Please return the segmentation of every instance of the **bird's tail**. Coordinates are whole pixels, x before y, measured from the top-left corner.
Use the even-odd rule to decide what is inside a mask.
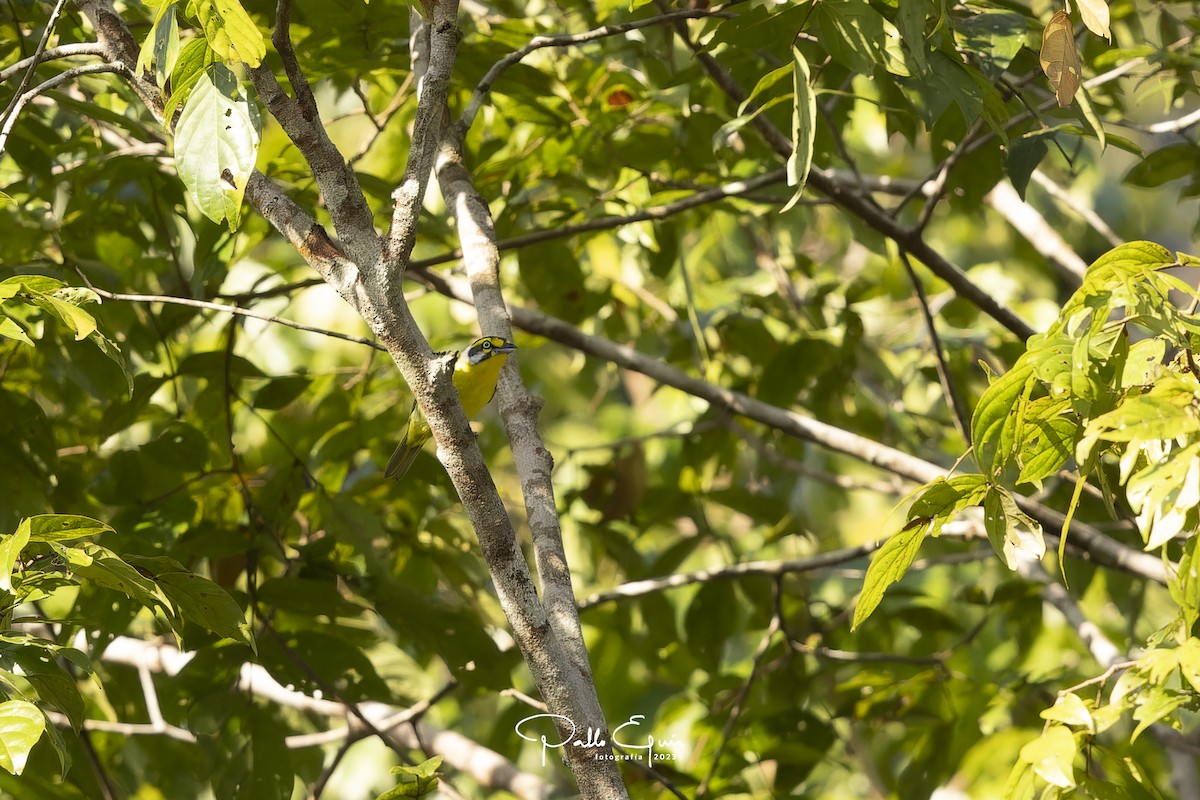
[[[404,476],[420,451],[421,447],[410,445],[406,440],[402,440],[396,447],[385,468],[385,477],[398,481]]]

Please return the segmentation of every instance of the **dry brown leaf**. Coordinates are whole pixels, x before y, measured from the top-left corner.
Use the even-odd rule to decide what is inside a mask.
[[[1081,71],[1079,57],[1068,12],[1064,9],[1057,12],[1045,28],[1040,56],[1041,66],[1056,94],[1057,101],[1060,107],[1068,107],[1079,87]]]

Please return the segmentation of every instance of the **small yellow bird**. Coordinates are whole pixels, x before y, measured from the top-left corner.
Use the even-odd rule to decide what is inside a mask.
[[[494,395],[500,370],[506,361],[509,354],[517,350],[516,345],[500,337],[491,336],[477,339],[458,357],[453,377],[453,382],[468,419],[472,419],[484,408]],[[404,437],[393,453],[385,469],[385,476],[397,481],[406,473],[422,447],[433,435],[424,415],[414,401]]]

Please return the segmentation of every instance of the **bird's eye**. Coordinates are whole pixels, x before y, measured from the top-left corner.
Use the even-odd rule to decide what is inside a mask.
[[[490,350],[492,347],[492,343],[489,341],[485,341],[482,346],[484,350]]]

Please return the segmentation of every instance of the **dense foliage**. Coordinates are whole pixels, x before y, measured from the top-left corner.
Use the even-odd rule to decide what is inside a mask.
[[[1200,709],[1200,586],[1195,573],[1200,478],[1195,257],[1189,199],[1197,191],[1196,20],[1188,6],[1088,0],[1064,19],[1054,4],[840,0],[669,5],[641,0],[483,5],[462,0],[438,173],[425,198],[406,278],[406,303],[435,350],[459,350],[481,332],[460,258],[471,241],[442,172],[457,157],[494,218],[501,288],[512,315],[521,381],[544,402],[539,421],[595,684],[613,738],[644,758],[620,765],[631,797],[1058,797],[1196,797],[1194,712]],[[0,8],[0,654],[0,792],[16,797],[417,797],[440,784],[466,797],[537,796],[575,784],[539,714],[539,697],[462,500],[430,447],[400,484],[381,474],[412,405],[390,341],[356,315],[333,277],[371,268],[355,248],[362,230],[395,231],[399,193],[427,122],[416,103],[440,57],[436,3],[421,17],[397,0],[13,1]],[[519,473],[499,414],[484,411],[477,440],[532,564],[529,475]],[[331,191],[358,186],[370,219],[353,231],[355,199]]]

